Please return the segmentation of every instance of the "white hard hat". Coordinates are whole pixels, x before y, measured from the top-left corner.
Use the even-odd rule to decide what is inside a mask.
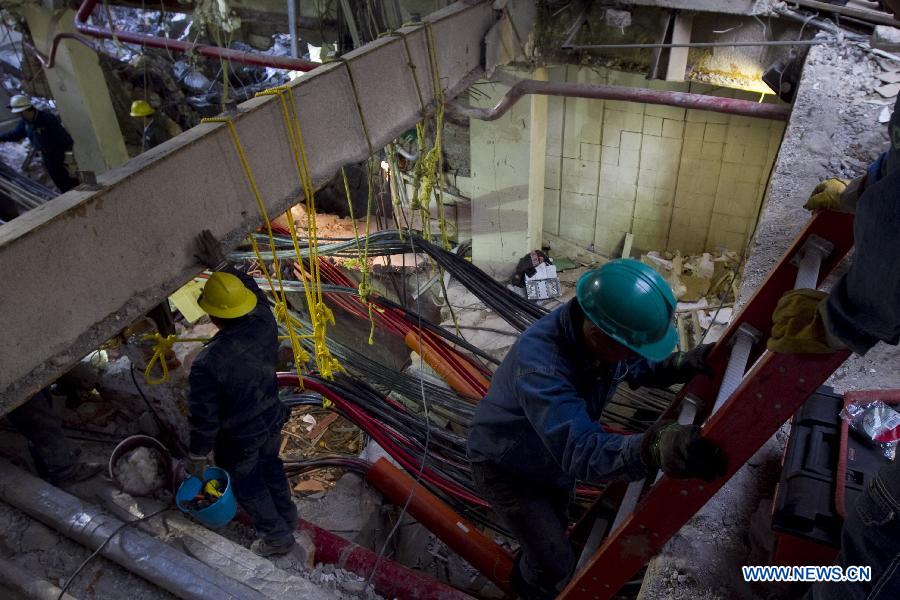
[[[13,114],[21,113],[33,107],[30,97],[23,95],[16,95],[11,98],[9,106]]]

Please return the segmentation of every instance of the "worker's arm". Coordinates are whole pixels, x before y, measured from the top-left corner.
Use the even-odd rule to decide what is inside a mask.
[[[826,180],[816,186],[804,207],[810,210],[828,209],[852,214],[856,213],[859,200],[868,187],[880,180],[886,173],[889,153],[885,152],[868,167],[865,174],[849,181],[834,178]]]
[[[549,361],[545,366],[537,365],[521,368],[517,380],[517,391],[524,414],[536,431],[548,450],[563,470],[577,479],[585,481],[598,481],[616,479],[638,479],[645,476],[647,469],[641,458],[641,435],[626,436],[604,432],[599,424],[591,420],[586,408],[585,400],[570,382],[571,377],[552,367],[553,361]]]
[[[192,366],[189,378],[190,387],[189,406],[190,440],[189,449],[191,456],[205,456],[211,452],[220,426],[219,414],[222,395],[221,387],[212,369],[201,360],[197,360]]]
[[[686,352],[675,352],[661,362],[653,363],[643,360],[630,367],[626,380],[632,389],[640,387],[650,387],[663,389],[675,384],[688,382],[696,375],[711,375],[712,371],[707,364],[706,359],[714,344],[705,344],[694,348]]]
[[[17,142],[25,139],[27,133],[24,120],[20,119],[17,125],[12,131],[0,136],[0,142]]]

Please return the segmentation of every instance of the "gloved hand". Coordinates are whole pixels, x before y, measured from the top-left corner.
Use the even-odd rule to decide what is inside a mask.
[[[205,229],[198,235],[197,240],[198,252],[194,255],[202,264],[212,270],[220,270],[226,263],[226,256],[222,250],[221,245],[209,229]]]
[[[680,352],[673,355],[668,359],[673,361],[673,367],[678,373],[682,377],[681,381],[687,381],[696,375],[700,374],[708,376],[714,375],[707,362],[707,357],[715,344],[703,344],[692,349],[687,352]]]
[[[849,183],[847,180],[835,178],[829,178],[817,185],[804,206],[807,210],[813,211],[820,210],[836,210],[840,208],[841,204],[841,196]]]
[[[806,353],[815,353],[820,354],[831,353],[838,349],[830,344],[825,324],[818,306],[828,297],[827,293],[810,289],[798,289],[785,293],[778,302],[773,313],[773,323],[771,335],[766,345],[770,351],[789,354]]]
[[[693,425],[681,425],[674,421],[668,420],[655,423],[644,435],[641,452],[645,463],[651,466],[660,468],[665,474],[678,479],[699,478],[710,481],[724,474],[726,467],[726,461],[719,448],[711,442],[700,436],[700,427]]]
[[[713,373],[706,361],[708,355],[714,344],[706,344],[696,347],[687,352],[678,352],[672,354],[657,365],[652,374],[644,375],[641,379],[630,384],[633,390],[642,385],[659,388],[665,388],[677,383],[683,383],[688,381],[698,374],[711,376]]]
[[[204,481],[204,473],[207,467],[211,466],[211,462],[208,455],[199,456],[191,454],[189,454],[185,461],[185,467],[188,473],[198,478],[202,481]]]

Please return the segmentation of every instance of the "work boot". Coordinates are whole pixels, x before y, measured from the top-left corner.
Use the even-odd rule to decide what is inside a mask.
[[[296,543],[292,534],[290,537],[286,538],[282,541],[274,542],[266,540],[260,539],[255,540],[251,546],[251,551],[260,556],[266,557],[286,554],[292,550]]]

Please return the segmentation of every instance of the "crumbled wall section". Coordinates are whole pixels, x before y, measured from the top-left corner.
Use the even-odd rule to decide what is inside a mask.
[[[634,233],[634,247],[639,250],[680,250],[685,254],[721,247],[740,251],[754,228],[768,178],[785,128],[781,122],[671,107],[624,102],[555,97],[550,99],[548,130],[544,230],[614,257],[620,254],[626,232]],[[642,75],[570,66],[551,68],[549,79],[650,88],[757,99],[757,95],[695,83],[648,82]]]

